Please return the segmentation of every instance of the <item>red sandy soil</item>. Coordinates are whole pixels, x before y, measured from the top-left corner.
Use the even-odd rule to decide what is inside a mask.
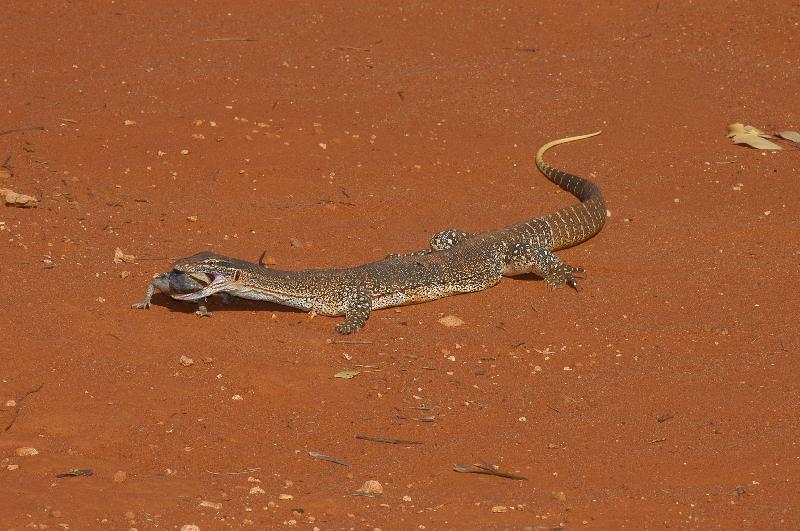
[[[800,527],[797,327],[800,244],[800,151],[763,152],[730,143],[724,127],[738,120],[770,131],[800,129],[800,7],[796,1],[652,2],[493,2],[490,7],[471,7],[462,2],[296,3],[276,2],[11,2],[0,19],[0,159],[9,155],[13,174],[0,176],[0,186],[40,198],[37,208],[0,207],[1,322],[0,431],[0,529],[254,528],[443,529],[657,528],[790,529]],[[177,259],[206,249],[254,261],[264,248],[280,268],[345,267],[424,247],[431,233],[450,227],[480,231],[534,217],[575,201],[534,171],[533,154],[547,140],[602,129],[602,136],[552,150],[551,163],[597,181],[612,215],[599,236],[560,255],[590,271],[579,292],[549,289],[536,279],[508,279],[488,291],[374,313],[355,343],[337,343],[336,318],[314,317],[274,305],[244,302],[227,307],[211,300],[212,319],[195,317],[192,306],[158,295],[149,311],[131,310],[152,277]],[[528,481],[453,472],[453,466],[485,460]],[[355,439],[356,434],[421,441],[422,445],[390,445]],[[370,478],[383,484],[383,497],[352,496]],[[349,461],[353,468],[313,459],[310,450]],[[115,248],[137,257],[133,263],[113,263]],[[92,469],[90,477],[55,477],[71,469]],[[350,380],[334,378],[334,373],[355,368],[365,372]],[[455,314],[465,324],[450,329],[437,321]],[[39,455],[18,457],[20,447],[36,447]]]

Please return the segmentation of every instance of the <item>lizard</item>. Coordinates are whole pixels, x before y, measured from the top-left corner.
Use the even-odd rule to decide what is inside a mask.
[[[600,231],[607,216],[606,204],[598,187],[591,181],[555,168],[544,161],[543,154],[553,146],[597,136],[599,132],[553,140],[543,145],[535,156],[536,167],[551,181],[578,198],[580,202],[533,219],[499,229],[473,233],[455,229],[442,230],[432,236],[429,249],[406,254],[391,254],[380,260],[352,268],[287,271],[266,267],[261,259],[253,263],[209,252],[203,252],[176,261],[171,272],[159,274],[149,287],[145,301],[133,306],[146,309],[155,287],[179,300],[200,301],[215,293],[224,293],[246,299],[267,301],[327,316],[344,316],[345,320],[335,326],[339,334],[350,334],[364,327],[372,310],[428,301],[456,294],[483,290],[498,284],[503,276],[534,274],[542,278],[553,289],[567,285],[578,290],[577,278],[586,272],[582,267],[572,267],[562,262],[554,252],[586,241]]]

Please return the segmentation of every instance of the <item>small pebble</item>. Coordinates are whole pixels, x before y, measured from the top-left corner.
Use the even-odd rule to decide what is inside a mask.
[[[124,516],[126,517],[124,518],[131,520],[135,518],[135,513],[131,511],[127,511]]]
[[[264,494],[265,490],[259,486],[254,486],[249,490],[249,494],[253,495],[256,494]]]
[[[190,366],[194,364],[194,360],[191,358],[184,355],[182,355],[179,360],[180,364],[186,367]]]
[[[290,500],[294,498],[294,496],[290,494],[287,494],[283,493],[279,495],[279,499],[284,500]]]
[[[187,216],[187,221],[192,222],[197,222],[199,218],[195,215],[190,215],[192,216]]]
[[[38,450],[32,447],[20,447],[15,450],[15,454],[18,456],[33,456],[39,454]]]
[[[384,491],[381,483],[375,480],[366,480],[363,484],[358,490],[358,492],[376,495],[383,494]]]
[[[127,478],[127,473],[123,471],[118,471],[114,473],[113,480],[114,482],[119,483],[124,482]]]
[[[11,471],[16,470],[20,467],[19,466],[18,464],[11,464],[7,465],[7,470]]]
[[[491,512],[496,513],[504,513],[508,511],[508,507],[504,506],[496,505],[498,506],[494,506],[491,508]]]
[[[453,315],[448,315],[438,320],[439,323],[447,327],[456,327],[461,326],[465,323],[463,320]]]
[[[218,510],[222,508],[222,503],[203,500],[199,504],[199,506],[204,507],[212,508]]]

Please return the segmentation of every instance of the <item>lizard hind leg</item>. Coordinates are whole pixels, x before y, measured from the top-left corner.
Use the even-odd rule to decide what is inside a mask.
[[[439,251],[449,249],[465,240],[470,236],[469,233],[456,229],[451,228],[438,232],[431,237],[430,246],[432,250]]]
[[[576,279],[576,275],[580,278],[585,276],[586,270],[581,267],[573,267],[563,263],[548,247],[535,246],[528,242],[522,242],[514,245],[505,258],[504,274],[509,275],[528,273],[536,274],[545,280],[552,290],[567,285],[578,291],[579,287]]]
[[[345,321],[336,325],[336,331],[343,335],[349,335],[359,330],[364,327],[368,319],[372,309],[372,301],[370,296],[366,289],[361,288],[353,291],[352,295],[347,297],[347,302],[345,308]]]

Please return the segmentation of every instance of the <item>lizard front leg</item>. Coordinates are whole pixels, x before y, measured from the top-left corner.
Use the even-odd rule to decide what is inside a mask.
[[[585,270],[581,267],[573,267],[563,263],[548,247],[537,247],[528,242],[521,242],[514,245],[505,258],[504,273],[510,275],[526,273],[533,273],[543,278],[551,289],[560,288],[566,284],[576,290],[579,290],[575,275],[585,274]]]
[[[346,335],[351,334],[364,327],[372,310],[372,301],[370,296],[365,288],[360,287],[353,290],[346,298],[346,303],[344,312],[345,316],[345,321],[336,325],[336,331],[341,334]]]
[[[451,228],[438,232],[431,237],[430,244],[430,249],[437,251],[449,249],[469,238],[470,234],[460,230]]]

